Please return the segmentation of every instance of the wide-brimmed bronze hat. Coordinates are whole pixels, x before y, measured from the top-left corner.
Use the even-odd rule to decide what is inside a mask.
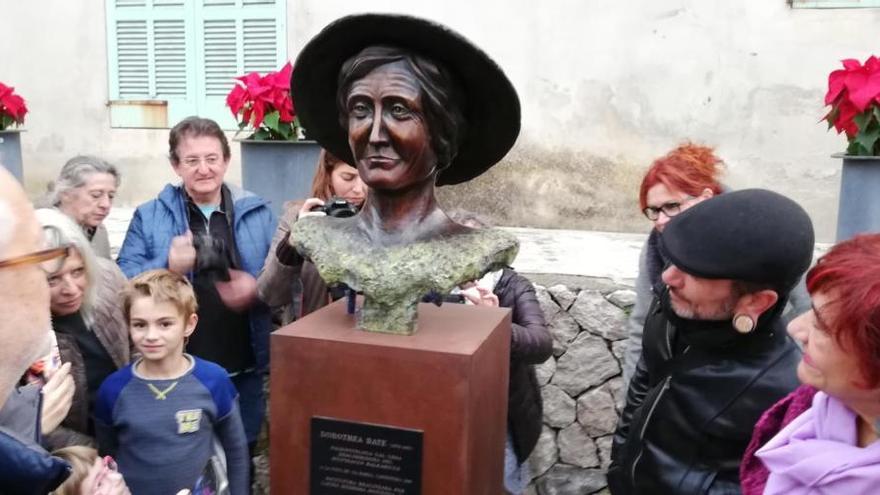
[[[480,175],[501,160],[515,143],[520,129],[520,105],[516,91],[500,67],[484,52],[464,37],[445,26],[425,19],[395,14],[359,14],[341,18],[328,25],[303,48],[296,60],[291,81],[291,90],[297,114],[309,138],[314,139],[323,147],[347,163],[354,164],[346,130],[340,126],[336,100],[338,73],[344,62],[367,46],[376,45],[390,45],[413,51],[446,67],[459,84],[464,95],[463,112],[467,126],[456,156],[450,166],[438,174],[437,185],[462,183]]]

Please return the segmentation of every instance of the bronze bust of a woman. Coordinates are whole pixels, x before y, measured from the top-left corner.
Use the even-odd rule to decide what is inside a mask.
[[[366,330],[408,334],[414,332],[417,303],[428,292],[446,293],[456,286],[512,262],[518,248],[515,238],[499,230],[467,228],[450,220],[436,202],[434,186],[464,182],[480,174],[499,161],[513,145],[519,132],[520,115],[517,94],[503,72],[488,56],[460,35],[429,21],[406,16],[367,14],[346,17],[333,22],[307,44],[297,59],[291,85],[295,108],[309,135],[336,156],[355,165],[371,192],[358,215],[349,218],[309,217],[298,221],[291,230],[291,242],[302,255],[313,261],[327,284],[344,283],[365,294],[359,323]]]

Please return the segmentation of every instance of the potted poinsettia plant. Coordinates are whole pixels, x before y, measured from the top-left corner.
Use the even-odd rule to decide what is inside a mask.
[[[290,91],[290,84],[293,68],[288,61],[280,70],[261,75],[255,72],[236,78],[234,86],[227,96],[226,103],[238,123],[239,132],[249,132],[248,137],[241,140],[242,180],[244,187],[267,199],[276,214],[281,214],[281,207],[286,200],[308,197],[320,149],[316,142],[302,139],[304,130],[299,125]]]
[[[0,82],[0,131],[8,129],[14,125],[19,126],[24,123],[24,118],[28,111],[26,104],[23,98],[15,93],[13,87],[10,87]]]
[[[845,134],[848,141],[846,153],[834,155],[843,158],[843,167],[838,215],[837,240],[847,239],[860,232],[880,232],[880,58],[872,55],[862,63],[854,59],[842,60],[843,68],[830,73],[828,80],[828,90],[825,97],[825,104],[831,107],[824,120],[839,133]]]
[[[843,60],[844,69],[832,71],[829,76],[828,89],[825,99],[826,104],[832,108],[824,118],[838,133],[845,133],[849,143],[846,154],[860,156],[880,156],[880,58],[871,55],[863,64],[854,59]]]
[[[249,127],[254,132],[247,138],[254,140],[280,140],[297,141],[301,131],[290,94],[290,80],[292,73],[292,65],[288,62],[278,71],[268,73],[262,76],[255,72],[236,78],[236,84],[227,96],[226,102],[237,121],[241,131]]]
[[[0,82],[0,164],[6,168],[21,181],[22,177],[22,166],[20,136],[20,130],[11,128],[24,124],[24,118],[28,111],[25,101],[21,96],[15,93],[14,88]]]

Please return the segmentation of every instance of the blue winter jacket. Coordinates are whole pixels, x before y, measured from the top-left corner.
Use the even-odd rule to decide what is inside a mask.
[[[59,458],[53,457],[30,439],[25,439],[13,432],[0,427],[0,493],[10,495],[16,494],[29,495],[42,495],[50,492],[56,488],[70,475],[71,469],[67,463]]]
[[[138,207],[129,226],[125,239],[117,259],[119,266],[128,278],[152,269],[167,268],[169,251],[172,239],[176,236],[183,235],[189,228],[187,219],[184,193],[182,187],[167,184],[157,198]],[[233,204],[233,231],[243,270],[256,277],[264,264],[277,221],[266,201],[248,191],[226,184],[231,193]],[[266,305],[258,303],[249,310],[251,333],[251,342],[258,371],[268,370],[269,355],[270,311]]]

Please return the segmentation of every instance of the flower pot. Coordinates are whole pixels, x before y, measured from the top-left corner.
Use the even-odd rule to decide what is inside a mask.
[[[309,197],[321,147],[315,141],[265,141],[241,140],[242,183],[244,188],[255,193],[270,202],[270,207],[277,216],[282,213],[284,202]]]
[[[20,135],[22,131],[18,130],[2,130],[0,133],[0,164],[21,182],[23,182],[23,174],[21,148]]]
[[[836,240],[840,241],[848,239],[859,233],[880,232],[880,156],[854,156],[835,153],[834,157],[843,158]]]

